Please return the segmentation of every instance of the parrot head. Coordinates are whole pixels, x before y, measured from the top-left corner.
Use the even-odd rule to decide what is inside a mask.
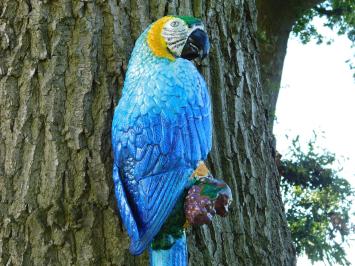
[[[149,47],[155,56],[166,58],[173,61],[177,58],[183,58],[188,60],[192,60],[198,58],[202,60],[208,54],[210,46],[209,40],[207,34],[201,21],[193,17],[185,16],[165,16],[154,22],[148,32],[147,39]]]

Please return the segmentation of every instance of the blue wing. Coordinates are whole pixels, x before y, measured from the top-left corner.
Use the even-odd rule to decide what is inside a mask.
[[[126,78],[124,93],[115,112],[112,128],[112,138],[115,161],[113,175],[117,200],[123,222],[131,238],[131,245],[130,250],[132,254],[141,254],[158,232],[175,204],[177,199],[185,188],[190,176],[200,160],[205,160],[211,148],[211,114],[209,98],[205,82],[192,63],[182,59],[178,59],[174,62],[152,72],[158,73],[143,81]]]

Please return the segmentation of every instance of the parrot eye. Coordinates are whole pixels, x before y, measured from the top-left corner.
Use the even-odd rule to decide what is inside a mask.
[[[170,23],[171,27],[175,27],[179,26],[179,22],[177,21],[173,21]]]

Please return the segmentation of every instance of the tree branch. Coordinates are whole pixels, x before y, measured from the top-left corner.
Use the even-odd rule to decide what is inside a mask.
[[[349,8],[338,8],[331,10],[322,7],[318,7],[318,6],[314,8],[320,15],[329,16],[341,16],[347,13],[352,12]]]

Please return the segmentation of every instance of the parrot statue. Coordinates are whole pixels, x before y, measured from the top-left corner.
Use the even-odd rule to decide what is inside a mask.
[[[211,149],[212,137],[211,106],[206,83],[192,61],[196,59],[202,59],[207,56],[210,46],[208,37],[201,20],[187,16],[165,16],[150,25],[137,39],[128,65],[122,92],[122,96],[115,110],[112,125],[112,145],[114,157],[113,173],[114,189],[122,222],[131,240],[130,253],[137,256],[149,247],[151,265],[161,265],[182,266],[187,265],[187,251],[186,238],[183,228],[186,220],[184,213],[185,208],[192,215],[193,209],[184,206],[186,191],[195,183],[194,172],[203,162]],[[195,185],[194,194],[199,191]]]

